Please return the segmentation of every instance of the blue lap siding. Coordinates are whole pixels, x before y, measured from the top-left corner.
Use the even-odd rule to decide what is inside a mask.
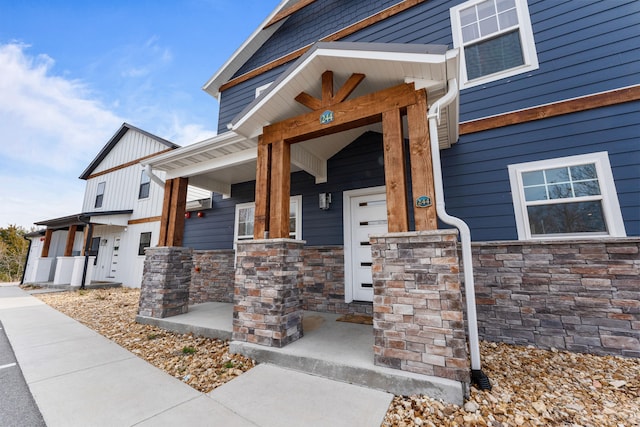
[[[447,211],[469,223],[474,241],[517,239],[514,211],[507,166],[511,164],[604,151],[608,151],[627,235],[640,236],[640,102],[630,102],[461,136],[452,148],[442,151],[442,160]],[[566,1],[530,0],[528,3],[540,69],[466,89],[460,91],[460,118],[462,122],[640,84],[640,24],[640,2],[632,0],[590,1]],[[311,245],[342,244],[342,190],[384,185],[384,174],[379,134],[367,133],[329,160],[328,183],[318,185],[304,171],[292,175],[292,195],[303,194],[303,238]],[[400,2],[388,0],[319,0],[292,15],[235,75],[241,75]],[[441,44],[453,47],[449,9],[463,1],[429,0],[347,36],[342,41],[367,42]],[[233,185],[232,198],[223,200],[217,195],[212,208],[205,218],[186,221],[185,243],[199,249],[232,248],[235,204],[254,200],[254,183]],[[254,99],[256,88],[272,81],[289,67],[290,62],[221,92],[219,132],[225,132],[227,124]],[[319,192],[332,192],[333,203],[329,211],[319,211],[317,197]]]

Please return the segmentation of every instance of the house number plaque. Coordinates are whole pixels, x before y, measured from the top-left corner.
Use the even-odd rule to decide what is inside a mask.
[[[334,115],[333,111],[329,110],[325,110],[320,117],[320,123],[323,124],[328,124],[334,121]]]
[[[428,207],[432,205],[431,198],[428,196],[421,196],[416,199],[416,207],[423,208]]]

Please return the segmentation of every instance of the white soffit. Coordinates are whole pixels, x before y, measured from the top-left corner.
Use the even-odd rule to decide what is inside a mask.
[[[128,222],[131,217],[131,214],[119,214],[115,215],[111,215],[91,216],[90,222],[94,224],[125,227],[128,225]]]

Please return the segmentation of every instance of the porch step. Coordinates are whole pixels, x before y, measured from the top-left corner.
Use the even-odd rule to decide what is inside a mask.
[[[234,341],[230,342],[230,352],[242,354],[255,360],[259,363],[267,363],[310,374],[338,381],[405,396],[420,394],[424,394],[433,398],[460,405],[464,403],[465,390],[462,383],[437,377],[421,375],[373,365],[373,354],[371,354],[371,360],[367,366],[345,363],[315,356],[296,349],[296,344],[302,343],[302,340],[290,344],[282,349],[268,347],[244,342]],[[331,351],[332,343],[326,342],[327,352]],[[345,343],[336,343],[341,346]]]
[[[225,340],[230,340],[232,335],[233,304],[211,302],[189,306],[187,313],[166,318],[156,318],[138,315],[136,318],[136,323],[152,325],[179,333],[186,334],[191,333],[197,336],[201,336],[209,338]]]
[[[266,363],[333,380],[366,387],[399,395],[425,394],[433,398],[461,405],[468,391],[462,383],[437,377],[421,375],[373,365],[373,349],[374,339],[372,326],[335,321],[342,315],[335,314],[304,311],[303,318],[303,327],[304,337],[282,348],[275,348],[237,341],[230,341],[230,351],[250,357],[260,363]],[[230,340],[232,333],[233,304],[227,303],[212,302],[189,306],[188,313],[162,319],[140,316],[135,319],[139,323],[150,324],[181,333],[187,333],[214,338]]]

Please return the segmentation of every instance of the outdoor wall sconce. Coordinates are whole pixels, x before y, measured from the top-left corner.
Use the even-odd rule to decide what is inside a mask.
[[[200,219],[201,218],[205,216],[204,212],[200,211],[198,213],[197,211],[197,215]]]
[[[331,198],[331,193],[319,193],[319,208],[322,210],[328,210],[332,201]]]
[[[185,218],[187,219],[191,218],[191,212],[186,212],[185,214]]]

